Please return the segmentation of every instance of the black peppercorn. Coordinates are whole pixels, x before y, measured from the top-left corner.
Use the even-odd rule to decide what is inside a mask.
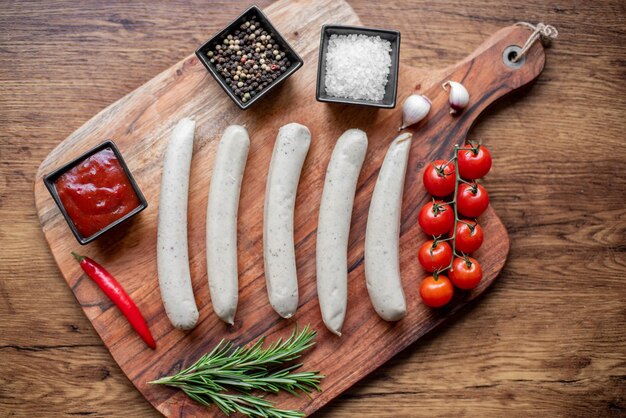
[[[234,94],[244,102],[250,100],[286,72],[292,63],[286,58],[286,50],[275,42],[275,38],[260,24],[255,17],[240,24],[238,28],[214,45],[206,55],[214,64],[218,74],[225,80],[225,84],[231,89]]]

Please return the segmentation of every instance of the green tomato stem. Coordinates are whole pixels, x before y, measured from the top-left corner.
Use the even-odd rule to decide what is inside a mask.
[[[458,164],[455,164],[455,175],[456,179],[455,183],[454,196],[452,202],[448,202],[448,204],[453,206],[454,212],[454,221],[453,234],[451,238],[445,240],[452,240],[452,250],[453,256],[449,266],[439,271],[438,273],[442,273],[448,270],[451,270],[455,256],[458,257],[456,250],[456,237],[457,233],[456,231],[458,222],[462,222],[459,218],[456,204],[457,200],[457,196],[459,184],[462,182],[467,183],[463,180],[462,180],[459,173]],[[458,162],[458,154],[461,149],[458,144],[455,145],[454,156],[450,161]]]

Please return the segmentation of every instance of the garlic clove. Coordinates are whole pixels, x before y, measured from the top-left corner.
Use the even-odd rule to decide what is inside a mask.
[[[464,109],[468,105],[469,101],[469,94],[466,88],[460,83],[452,81],[448,81],[442,85],[445,91],[449,85],[450,89],[449,95],[450,113],[454,114]]]
[[[407,127],[415,124],[424,119],[429,113],[431,106],[431,101],[424,95],[413,94],[408,97],[403,104],[403,118],[402,125],[399,130],[405,129]]]

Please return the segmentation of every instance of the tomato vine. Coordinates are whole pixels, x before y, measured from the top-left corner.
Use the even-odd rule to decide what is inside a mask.
[[[447,161],[438,159],[426,168],[424,174],[424,185],[431,194],[439,196],[449,189],[442,187],[444,183],[450,186],[446,176],[450,175],[453,168],[455,179],[452,200],[446,202],[434,199],[423,207],[419,215],[419,222],[424,232],[433,236],[430,252],[431,258],[435,258],[432,251],[441,243],[449,242],[453,251],[448,266],[431,270],[434,260],[425,260],[424,254],[420,254],[420,263],[428,271],[432,271],[432,275],[425,278],[420,286],[420,293],[426,305],[433,307],[445,306],[452,298],[453,284],[460,289],[468,290],[478,285],[482,276],[482,269],[478,262],[463,252],[459,253],[457,244],[459,224],[467,224],[470,237],[465,237],[464,247],[476,251],[482,243],[482,232],[476,218],[482,214],[488,205],[489,201],[487,192],[476,180],[484,176],[491,168],[491,155],[486,147],[469,142],[469,146],[455,145],[453,157]],[[460,215],[476,219],[473,223],[463,219]],[[449,232],[449,238],[442,238],[447,225]],[[453,212],[453,220],[446,212],[447,208],[451,208]],[[442,273],[447,273],[452,278],[452,282]]]

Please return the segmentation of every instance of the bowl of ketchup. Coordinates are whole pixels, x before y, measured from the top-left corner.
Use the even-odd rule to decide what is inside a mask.
[[[79,243],[84,245],[94,240],[104,233],[145,209],[148,205],[117,147],[111,140],[107,140],[79,157],[44,177],[45,184]]]

